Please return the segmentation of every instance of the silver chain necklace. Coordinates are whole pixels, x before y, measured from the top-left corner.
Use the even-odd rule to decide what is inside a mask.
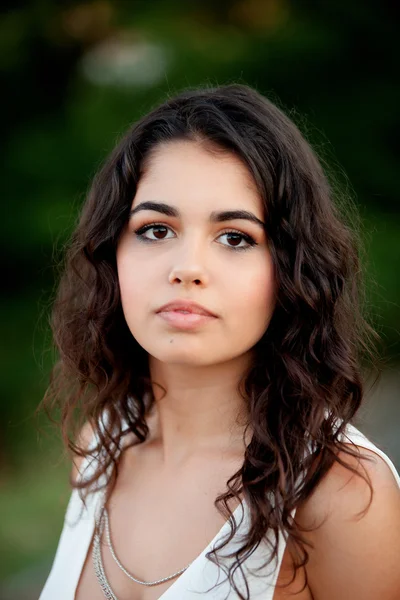
[[[186,570],[191,564],[190,562],[186,567],[171,575],[152,582],[143,581],[136,578],[126,570],[117,557],[111,540],[108,515],[106,508],[104,508],[102,516],[99,523],[98,529],[95,533],[93,544],[93,550],[92,554],[95,574],[105,596],[109,600],[118,600],[112,590],[105,573],[101,550],[101,539],[105,528],[107,543],[110,549],[111,554],[118,567],[124,572],[127,577],[136,583],[147,586],[155,586],[175,578]]]

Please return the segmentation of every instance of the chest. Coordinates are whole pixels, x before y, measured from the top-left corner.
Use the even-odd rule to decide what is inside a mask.
[[[183,573],[174,578],[154,586],[145,586],[131,580],[116,563],[108,546],[106,535],[102,539],[101,552],[106,575],[117,600],[170,600],[198,598],[199,594],[189,592],[192,588],[206,590],[213,587],[218,570],[205,556],[206,552],[230,530],[230,526],[214,505],[214,499],[226,489],[226,482],[239,466],[234,459],[224,463],[220,461],[212,469],[208,463],[193,465],[180,476],[172,477],[162,473],[150,462],[141,463],[141,468],[131,465],[128,457],[121,463],[117,482],[107,506],[108,510],[111,541],[117,558],[129,573],[142,581],[151,582],[167,577],[189,566]],[[301,575],[287,588],[280,587],[287,582],[290,572],[290,557],[285,552],[277,581],[273,571],[258,579],[251,577],[251,599],[258,598],[265,600],[285,600],[289,592],[297,592],[296,600],[311,600],[307,588],[299,593],[303,583]],[[96,577],[92,558],[93,542],[92,538],[80,576],[74,600],[104,600],[104,594]],[[214,589],[206,597],[215,600],[229,597],[229,584]],[[253,565],[259,560],[263,561],[269,550],[261,546],[249,562]],[[242,514],[242,509],[237,500],[230,506],[239,524]]]
[[[195,591],[193,597],[190,592],[192,583],[199,584],[205,583],[199,573],[202,573],[201,560],[206,566],[207,562],[203,552],[196,560],[191,567],[181,575],[169,581],[153,587],[147,587],[125,579],[103,550],[105,570],[109,579],[112,583],[112,588],[118,600],[167,600],[193,599],[198,597],[198,591]],[[263,589],[261,594],[257,593],[258,598],[265,600],[285,600],[294,596],[299,600],[314,600],[311,591],[304,583],[304,574],[300,572],[292,581],[291,560],[289,554],[285,551],[282,563],[276,582],[272,584],[272,578],[268,578],[270,582]],[[83,600],[89,598],[93,600],[104,600],[104,595],[95,576],[92,561],[92,543],[88,552],[74,600]],[[206,597],[214,600],[231,599],[228,587],[222,589],[214,588]],[[252,593],[255,587],[254,580],[250,580],[250,598],[252,599],[257,596]],[[196,573],[190,573],[194,565]],[[257,591],[261,589],[257,583]],[[203,585],[204,589],[207,589],[207,585]],[[236,594],[231,598],[237,598]],[[208,587],[212,588],[212,584]]]
[[[194,514],[184,505],[180,507],[180,511],[170,512],[162,510],[154,512],[137,511],[135,524],[116,518],[119,513],[116,500],[109,512],[110,536],[114,553],[114,558],[104,530],[100,549],[105,572],[115,594],[119,600],[126,598],[133,600],[151,600],[160,598],[175,583],[180,584],[177,576],[155,586],[147,586],[136,583],[125,574],[115,560],[115,556],[129,573],[137,579],[147,582],[155,582],[183,571],[186,566],[190,569],[224,524],[223,520],[217,511],[203,510],[203,521],[200,513]],[[93,539],[92,539],[80,580],[76,598],[103,598],[103,594],[98,594],[100,587],[96,577],[93,562]]]
[[[232,473],[233,464],[220,465],[218,470],[194,465],[180,477],[171,478],[146,465],[146,469],[131,470],[128,464],[122,464],[116,486],[107,504],[110,537],[116,556],[128,572],[141,581],[152,582],[168,577],[190,565],[189,569],[181,575],[155,586],[146,586],[133,582],[118,566],[109,548],[105,531],[102,537],[101,552],[106,575],[118,600],[159,600],[171,587],[171,592],[182,585],[203,553],[226,525],[226,520],[214,505],[215,498],[225,489],[227,479]],[[74,600],[88,598],[102,600],[104,596],[96,577],[92,558],[93,544],[92,540],[83,567]],[[237,500],[231,507],[233,511],[239,505]]]

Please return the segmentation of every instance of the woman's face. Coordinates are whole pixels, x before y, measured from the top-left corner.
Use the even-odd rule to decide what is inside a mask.
[[[198,142],[177,141],[159,146],[152,155],[137,188],[130,219],[120,238],[117,250],[117,265],[123,311],[132,335],[151,356],[165,363],[204,366],[228,361],[248,353],[262,336],[267,328],[273,312],[275,291],[274,272],[265,232],[259,221],[264,222],[263,205],[247,168],[232,154],[212,153]],[[203,318],[174,313],[156,313],[162,306],[174,300],[190,300],[201,305],[216,316]],[[232,211],[245,211],[253,220],[234,215],[222,215]],[[144,206],[149,202],[164,205],[151,208]]]

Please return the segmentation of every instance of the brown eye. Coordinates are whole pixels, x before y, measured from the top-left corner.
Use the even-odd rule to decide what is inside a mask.
[[[230,245],[237,246],[238,246],[243,238],[243,236],[236,234],[230,233],[232,234],[226,234],[228,235],[231,242],[233,241],[234,243]]]
[[[242,233],[238,231],[230,231],[223,233],[220,237],[226,236],[233,243],[226,244],[222,244],[229,248],[240,251],[249,249],[251,247],[257,245],[256,241],[252,237],[247,234]],[[246,241],[244,245],[240,245],[242,241]]]
[[[166,235],[169,231],[173,233],[170,228],[160,223],[150,223],[134,231],[134,233],[138,240],[145,243],[154,243],[172,238]],[[229,244],[223,243],[222,245],[229,249],[236,251],[244,251],[249,249],[253,246],[257,246],[257,242],[249,235],[239,231],[231,230],[217,236],[220,238],[226,236],[229,240]],[[148,232],[151,232],[152,236],[144,235]],[[244,240],[245,244],[241,244]]]
[[[154,236],[158,239],[163,239],[166,231],[167,231],[167,228],[162,226],[157,226],[152,228]]]
[[[137,238],[141,240],[141,241],[152,242],[154,241],[168,239],[165,234],[170,229],[164,225],[160,224],[149,224],[140,228],[134,232]],[[148,237],[147,235],[143,235],[148,231],[152,232],[154,237]]]

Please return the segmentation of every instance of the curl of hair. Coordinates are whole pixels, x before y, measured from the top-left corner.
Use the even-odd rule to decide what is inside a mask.
[[[155,147],[178,139],[204,143],[211,149],[234,153],[249,168],[265,208],[266,231],[277,279],[277,304],[269,327],[255,347],[255,362],[240,384],[240,392],[248,404],[248,424],[252,429],[252,438],[245,451],[243,466],[227,481],[227,490],[214,501],[221,513],[230,518],[229,500],[244,497],[251,511],[251,527],[226,576],[241,599],[245,598],[237,587],[234,574],[269,532],[273,532],[269,562],[276,558],[279,532],[294,543],[299,550],[293,572],[307,564],[308,555],[302,534],[291,515],[293,510],[306,500],[336,460],[343,463],[343,452],[355,456],[357,451],[340,439],[359,407],[363,394],[361,363],[368,349],[370,329],[362,315],[360,291],[360,260],[356,238],[339,213],[332,188],[313,150],[294,124],[278,107],[254,90],[240,84],[186,91],[162,104],[133,125],[102,166],[94,180],[66,254],[66,260],[52,314],[53,337],[59,354],[44,401],[48,411],[58,406],[64,442],[78,456],[98,455],[97,467],[92,477],[72,484],[81,490],[82,498],[99,487],[103,475],[108,497],[111,493],[118,473],[118,458],[124,436],[134,434],[132,445],[144,442],[147,437],[145,394],[154,402],[146,354],[128,329],[121,306],[115,256],[118,239],[127,221],[138,181]],[[97,448],[80,447],[75,434],[84,421],[90,423],[97,436]],[[237,531],[232,519],[229,536],[208,558],[218,563],[217,552],[224,547]]]

